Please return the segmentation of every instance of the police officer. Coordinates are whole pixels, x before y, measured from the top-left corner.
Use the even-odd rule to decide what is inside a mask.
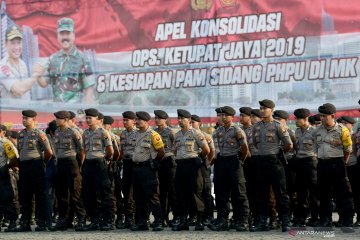
[[[5,230],[5,232],[15,232],[17,227],[16,221],[18,217],[18,210],[16,206],[16,203],[14,191],[12,184],[11,175],[9,172],[9,167],[11,167],[11,163],[17,162],[19,156],[17,150],[11,141],[5,138],[5,133],[7,129],[5,126],[0,124],[0,184],[1,188],[0,193],[0,204],[6,219],[10,220],[8,227]]]
[[[36,128],[35,127],[37,113],[31,109],[22,111],[23,119],[22,121],[25,129],[20,132],[18,140],[19,160],[19,197],[21,208],[21,216],[20,227],[16,230],[22,232],[31,231],[30,225],[30,221],[32,214],[32,204],[33,196],[35,193],[36,209],[38,222],[35,231],[46,231],[45,220],[46,210],[45,189],[45,167],[44,162],[48,161],[53,154],[50,146],[49,141],[44,132]]]
[[[86,230],[111,230],[113,225],[112,220],[112,211],[113,203],[111,199],[111,185],[108,174],[107,161],[111,160],[114,151],[112,145],[110,136],[108,132],[98,126],[99,122],[98,118],[99,112],[95,109],[91,108],[85,110],[87,124],[90,127],[84,131],[83,138],[85,149],[85,160],[82,168],[83,182],[83,198],[86,211],[92,223],[86,227]]]
[[[259,202],[259,223],[251,231],[268,231],[267,218],[269,210],[269,198],[270,188],[271,186],[275,194],[277,209],[278,207],[279,217],[282,222],[282,231],[284,232],[288,231],[289,225],[289,198],[286,191],[286,183],[284,167],[280,160],[281,144],[284,152],[291,150],[293,145],[288,132],[285,127],[278,121],[273,119],[272,113],[275,106],[273,101],[266,99],[259,102],[262,120],[254,125],[253,130],[254,145],[258,150],[259,155],[257,159],[257,170],[256,168],[258,183],[258,190],[260,195]]]
[[[121,193],[121,174],[120,176],[121,166],[119,161],[120,153],[120,148],[119,150],[120,142],[120,137],[115,134],[111,131],[114,120],[111,116],[104,116],[103,122],[103,126],[105,130],[109,132],[111,139],[114,152],[112,160],[108,166],[109,176],[112,183],[112,193],[113,191],[112,197],[114,202],[113,205],[114,210],[113,213],[116,213],[117,217],[116,223],[123,221],[123,199]]]
[[[298,227],[305,227],[306,222],[305,221],[310,209],[311,217],[308,224],[314,227],[318,223],[319,207],[319,202],[317,184],[317,174],[316,170],[317,166],[317,160],[314,143],[312,136],[315,127],[310,125],[308,119],[310,115],[309,109],[303,108],[299,108],[294,111],[296,126],[298,127],[295,132],[296,140],[294,143],[294,149],[296,149],[295,163],[293,168],[295,172],[295,191],[297,194],[297,199],[294,212],[294,217],[293,226]]]
[[[122,131],[120,135],[120,159],[123,165],[122,186],[122,191],[124,198],[124,206],[125,222],[118,221],[115,228],[121,229],[130,228],[135,222],[135,202],[133,197],[132,176],[132,166],[133,164],[132,159],[135,148],[136,140],[138,132],[135,126],[135,122],[136,116],[134,112],[130,111],[126,111],[122,113],[125,130]]]
[[[182,129],[175,134],[175,144],[174,149],[177,165],[175,179],[175,188],[177,196],[180,218],[180,224],[172,227],[173,231],[189,230],[187,219],[187,216],[192,209],[196,207],[197,215],[197,220],[195,230],[205,230],[202,221],[204,210],[204,205],[202,197],[203,181],[200,170],[202,161],[198,156],[201,148],[201,154],[202,158],[208,155],[210,151],[207,143],[201,132],[192,128],[190,124],[191,119],[191,115],[188,111],[181,109],[177,109],[178,117],[178,121],[181,128]]]
[[[350,179],[351,175],[353,176],[353,182],[352,186],[354,199],[355,209],[357,216],[357,220],[355,224],[355,226],[360,226],[360,175],[358,174],[360,170],[360,126],[359,121],[352,135],[353,143],[353,154],[356,158],[357,161],[353,160],[354,167],[351,167],[352,169],[348,171]],[[354,174],[353,174],[349,172],[354,172]],[[359,103],[360,105],[360,101],[359,99]],[[349,161],[350,162],[350,158]]]
[[[39,79],[38,82],[41,87],[46,87],[51,84],[53,91],[53,95],[54,101],[59,102],[80,103],[78,102],[92,103],[94,95],[93,91],[93,87],[95,84],[95,79],[92,75],[92,69],[89,60],[75,46],[75,40],[74,23],[72,19],[68,18],[62,18],[58,21],[57,34],[57,38],[62,49],[58,52],[50,56],[47,72],[48,77]]]
[[[203,180],[203,187],[202,196],[204,201],[205,207],[205,211],[204,215],[203,222],[205,226],[209,226],[213,220],[214,210],[214,200],[211,193],[212,186],[211,175],[211,165],[213,165],[215,150],[214,142],[211,136],[205,132],[200,130],[201,124],[201,118],[197,115],[191,115],[191,124],[193,128],[202,132],[203,136],[208,144],[210,151],[208,155],[204,158],[200,169]]]
[[[154,216],[153,231],[163,231],[162,218],[162,214],[159,197],[159,182],[157,176],[157,172],[160,162],[164,155],[164,144],[159,134],[150,128],[148,123],[151,119],[151,116],[146,112],[139,111],[141,112],[136,112],[136,126],[139,130],[137,135],[135,148],[133,156],[133,189],[136,208],[137,224],[131,227],[131,231],[147,230],[149,229],[147,223],[149,209]]]
[[[237,231],[248,231],[249,204],[246,192],[245,179],[242,165],[249,152],[245,133],[241,128],[233,124],[233,118],[236,112],[232,107],[224,106],[221,110],[222,121],[225,125],[216,129],[216,135],[219,145],[220,153],[214,164],[214,182],[215,194],[217,199],[217,205],[218,219],[217,223],[211,226],[212,230],[220,231],[229,230],[228,219],[229,211],[228,204],[230,196],[233,209],[234,228],[235,227]]]
[[[76,114],[74,112],[70,111],[69,110],[70,117],[68,121],[68,123],[69,127],[74,129],[78,131],[82,136],[83,133],[83,129],[82,129],[77,126],[75,120],[76,122]]]
[[[331,194],[333,189],[333,193],[337,201],[339,214],[343,219],[343,230],[351,232],[354,231],[353,227],[353,202],[350,184],[346,175],[346,171],[345,166],[349,159],[350,154],[352,150],[352,142],[350,132],[346,127],[340,124],[335,121],[336,107],[330,103],[325,103],[318,108],[322,125],[317,128],[313,133],[313,138],[318,159],[317,174],[320,198],[320,223],[322,227],[332,227],[332,221]]]
[[[176,164],[173,149],[175,134],[172,128],[167,125],[167,121],[169,117],[165,111],[159,110],[154,110],[155,118],[155,123],[157,127],[154,129],[161,137],[164,144],[164,148],[165,154],[163,159],[159,167],[158,173],[160,193],[160,198],[161,208],[163,212],[163,220],[164,218],[163,226],[166,227],[169,222],[169,218],[168,218],[170,210],[172,210],[173,216],[173,224],[178,217],[178,215],[175,203],[176,203],[176,199],[174,185],[175,174],[176,168]]]
[[[55,131],[54,142],[55,150],[57,158],[56,185],[56,193],[59,217],[55,226],[50,230],[66,230],[67,226],[68,214],[71,202],[73,202],[75,206],[75,210],[77,217],[77,224],[74,229],[77,231],[83,231],[85,226],[85,220],[86,214],[81,197],[81,181],[80,168],[77,159],[80,159],[81,164],[84,160],[85,155],[82,137],[79,132],[73,129],[68,126],[68,120],[71,114],[67,111],[59,111],[54,114],[56,118],[56,123],[58,127]]]

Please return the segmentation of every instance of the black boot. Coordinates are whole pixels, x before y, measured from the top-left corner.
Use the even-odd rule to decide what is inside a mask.
[[[14,230],[17,232],[31,232],[32,230],[31,231],[30,221],[25,220],[21,220],[20,222],[20,226]]]
[[[95,231],[100,230],[99,221],[100,220],[95,219],[93,220],[92,220],[90,224],[85,226],[84,230],[87,231]]]
[[[217,219],[216,223],[215,223],[212,225],[211,225],[210,229],[214,231],[228,231],[229,229],[229,224],[228,219],[224,218],[225,217],[221,217]]]
[[[164,221],[160,219],[155,219],[153,223],[152,230],[153,231],[163,231],[164,229],[163,223]]]
[[[132,230],[130,231],[145,231],[149,230],[149,228],[146,220],[139,220],[139,221],[136,225],[132,225],[130,229]]]
[[[290,222],[288,217],[287,215],[283,217],[282,222],[282,226],[281,224],[282,230],[282,232],[288,232],[290,229]]]
[[[120,229],[127,229],[131,228],[134,224],[135,223],[134,218],[134,216],[132,215],[127,216],[125,217],[125,221],[121,223],[118,224],[117,228]]]
[[[46,226],[45,221],[39,221],[39,223],[38,223],[36,228],[35,226],[35,231],[38,232],[40,232],[47,231],[47,227]]]
[[[77,221],[77,223],[74,228],[76,232],[77,231],[85,231],[86,223],[85,219],[79,218]]]
[[[63,218],[59,218],[56,223],[55,226],[50,226],[49,229],[51,231],[63,231],[67,230],[67,220]]]
[[[173,225],[172,230],[175,231],[189,230],[189,226],[186,218],[185,217],[181,217],[180,219],[180,223],[177,225]]]
[[[105,231],[114,230],[115,228],[113,219],[105,219],[101,222],[100,226],[100,229],[101,231]]]
[[[202,231],[204,230],[203,219],[203,213],[201,212],[199,213],[198,213],[197,217],[197,221],[195,225],[195,231]]]
[[[174,216],[172,220],[169,220],[169,227],[173,227],[173,226],[181,224],[180,223],[180,218],[175,216]]]
[[[248,218],[241,218],[238,222],[238,224],[236,224],[236,231],[240,232],[244,232],[249,231],[249,227],[248,220],[249,222]]]
[[[3,231],[7,232],[16,232],[17,227],[16,220],[10,220],[8,227]]]
[[[252,226],[250,229],[251,232],[264,231],[269,231],[269,228],[267,223],[267,219],[263,216],[259,216],[258,223],[256,226]]]

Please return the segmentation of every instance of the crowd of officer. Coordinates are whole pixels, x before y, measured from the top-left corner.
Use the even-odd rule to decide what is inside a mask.
[[[154,110],[156,127],[150,127],[151,115],[147,112],[137,112],[127,111],[122,114],[125,129],[118,135],[112,132],[113,117],[103,115],[95,108],[85,109],[87,128],[83,130],[76,126],[74,113],[70,111],[59,111],[54,114],[55,119],[44,132],[36,126],[37,113],[31,109],[22,111],[24,129],[18,133],[0,125],[0,216],[7,222],[6,232],[29,232],[35,218],[36,224],[35,231],[61,231],[73,228],[77,231],[86,231],[124,229],[161,231],[168,226],[174,231],[189,230],[189,226],[195,226],[196,231],[203,231],[205,226],[215,231],[265,231],[278,228],[285,232],[293,228],[303,229],[307,226],[329,228],[333,227],[332,213],[335,209],[339,215],[339,221],[335,223],[345,232],[353,232],[355,212],[357,217],[356,226],[360,226],[360,126],[353,130],[355,120],[349,116],[336,117],[336,107],[328,102],[318,107],[318,114],[311,116],[309,109],[301,108],[294,110],[296,130],[291,129],[286,125],[290,115],[285,111],[277,110],[273,101],[266,99],[259,102],[260,109],[240,107],[240,125],[234,123],[235,109],[225,105],[216,109],[217,119],[215,131],[211,135],[200,130],[201,118],[183,109],[177,109],[179,131],[169,126],[169,115],[163,110]],[[214,184],[215,200],[210,192]],[[150,225],[150,214],[155,218]],[[218,215],[214,220],[215,207]],[[173,218],[169,219],[171,211]]]

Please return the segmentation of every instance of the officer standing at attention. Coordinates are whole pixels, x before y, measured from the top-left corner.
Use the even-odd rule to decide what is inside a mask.
[[[150,128],[148,123],[151,119],[151,116],[146,112],[139,111],[141,112],[136,112],[136,126],[139,130],[137,135],[135,148],[133,156],[133,189],[136,208],[136,212],[137,224],[131,227],[131,231],[149,230],[147,222],[149,211],[150,210],[154,216],[153,231],[163,231],[162,218],[162,214],[159,197],[159,183],[157,173],[160,162],[164,155],[164,144],[159,134]]]
[[[85,157],[85,153],[82,138],[79,132],[73,129],[68,126],[68,120],[71,114],[67,111],[59,111],[54,114],[56,118],[56,124],[58,127],[55,131],[54,142],[55,152],[57,157],[56,186],[56,194],[58,207],[59,217],[55,226],[50,229],[54,231],[59,230],[67,230],[67,221],[69,218],[68,214],[72,203],[74,204],[77,217],[77,224],[74,229],[77,231],[83,231],[85,226],[85,220],[86,214],[81,197],[81,182],[82,180],[80,172],[80,168],[77,159],[82,163]]]
[[[332,215],[331,198],[333,193],[339,205],[338,208],[339,214],[343,219],[342,230],[348,232],[353,232],[353,216],[354,208],[350,184],[346,174],[345,166],[349,159],[350,154],[352,150],[352,141],[350,131],[344,125],[340,124],[335,121],[336,107],[330,103],[326,103],[318,108],[322,125],[317,128],[313,133],[313,138],[315,142],[315,148],[317,153],[318,161],[317,172],[318,184],[320,192],[320,221],[321,227],[332,227]]]
[[[95,230],[111,230],[113,225],[112,220],[112,211],[113,203],[111,199],[111,185],[108,174],[106,162],[111,160],[114,151],[112,145],[110,136],[108,132],[98,126],[99,122],[98,116],[99,114],[98,110],[91,108],[85,110],[86,116],[86,121],[89,127],[89,128],[84,131],[83,138],[85,149],[85,160],[82,167],[83,183],[83,198],[85,207],[87,214],[90,218],[91,222],[85,229],[90,231]]]
[[[4,215],[9,222],[9,226],[5,230],[5,232],[15,232],[17,227],[16,221],[18,218],[18,210],[16,204],[15,196],[11,178],[12,176],[8,169],[12,167],[11,163],[16,162],[19,156],[17,150],[11,141],[5,138],[5,134],[7,129],[5,126],[0,124],[0,184],[1,188],[0,193],[0,204],[2,207]]]
[[[202,197],[202,191],[203,187],[202,185],[203,179],[199,170],[202,164],[202,160],[198,156],[201,148],[201,155],[203,159],[208,155],[210,151],[208,144],[200,131],[192,128],[190,124],[191,119],[191,115],[188,111],[181,109],[177,109],[178,116],[178,120],[180,128],[182,129],[175,134],[175,143],[174,150],[176,158],[177,166],[175,178],[175,187],[179,210],[180,218],[180,224],[172,227],[173,231],[189,230],[189,226],[187,220],[187,216],[192,209],[196,209],[198,215],[195,230],[204,230],[202,219],[204,212],[204,205]]]
[[[225,125],[216,129],[216,136],[219,145],[220,153],[214,164],[214,185],[217,202],[218,219],[216,224],[212,225],[210,229],[217,231],[225,231],[229,229],[228,219],[229,211],[228,203],[230,196],[233,209],[234,228],[238,231],[248,231],[249,204],[246,192],[245,179],[242,165],[249,152],[246,136],[243,130],[239,127],[233,124],[233,119],[236,112],[232,107],[224,106],[221,110],[222,121]]]
[[[124,206],[125,222],[117,221],[116,228],[120,229],[124,229],[129,228],[135,223],[135,203],[133,195],[132,178],[132,168],[133,164],[132,160],[136,142],[138,131],[135,126],[135,122],[136,116],[134,112],[130,111],[127,111],[122,113],[125,130],[122,131],[120,135],[120,158],[123,164],[122,187],[122,191],[124,198]]]
[[[161,137],[164,144],[165,155],[160,165],[158,172],[159,183],[160,193],[160,198],[161,208],[163,212],[163,226],[166,227],[169,222],[169,218],[168,218],[170,210],[172,210],[173,218],[173,223],[179,214],[177,213],[176,204],[175,194],[174,183],[176,168],[176,164],[173,149],[175,134],[172,128],[169,127],[166,122],[169,117],[165,111],[159,110],[154,110],[155,118],[155,122],[157,127],[154,130],[159,133]]]
[[[38,222],[35,231],[46,231],[45,219],[46,214],[45,185],[45,166],[44,162],[47,162],[53,154],[50,146],[49,141],[44,132],[36,128],[35,127],[37,113],[32,110],[22,110],[23,119],[22,121],[25,129],[21,131],[19,135],[17,148],[19,152],[19,197],[21,209],[21,217],[20,226],[16,231],[23,232],[31,231],[30,224],[30,220],[32,215],[33,197],[35,194],[35,202]]]
[[[259,223],[252,231],[268,231],[267,219],[269,211],[269,200],[270,188],[271,186],[275,194],[277,209],[278,207],[279,217],[282,222],[282,231],[285,232],[289,230],[289,198],[286,191],[286,183],[284,167],[280,160],[281,145],[284,152],[286,152],[292,149],[293,145],[288,132],[285,127],[278,121],[273,119],[273,109],[276,107],[273,101],[266,99],[259,102],[262,120],[254,125],[253,132],[254,143],[259,152],[259,155],[257,159],[257,170],[258,190],[260,195],[259,200]]]

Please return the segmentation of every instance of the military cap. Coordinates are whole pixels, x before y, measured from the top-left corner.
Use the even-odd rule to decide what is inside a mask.
[[[54,115],[56,118],[61,119],[70,118],[70,113],[67,111],[57,111],[59,112],[55,112]]]
[[[310,115],[311,114],[309,109],[303,108],[298,108],[300,109],[296,109],[294,112],[295,117],[299,119],[301,119],[309,117]]]
[[[122,113],[123,118],[132,119],[136,119],[136,114],[134,112],[130,111],[126,111]]]
[[[0,124],[0,130],[5,131],[7,131],[7,127],[4,125]]]
[[[233,107],[227,106],[223,106],[225,107],[221,107],[222,114],[223,113],[225,113],[227,115],[234,116],[236,113],[235,109],[231,108]]]
[[[191,116],[190,112],[186,111],[188,110],[181,109],[177,109],[177,111],[178,117],[191,118]]]
[[[318,111],[323,114],[329,115],[337,113],[336,112],[336,108],[333,104],[329,103],[326,103],[321,106],[319,106]]]
[[[251,112],[251,114],[256,116],[260,118],[261,118],[261,113],[259,109],[252,109]]]
[[[167,119],[169,116],[168,115],[165,111],[159,110],[155,110],[154,112],[155,116],[157,116],[159,118],[163,119]]]
[[[274,108],[275,106],[274,102],[273,101],[268,99],[263,99],[265,100],[259,101],[259,104],[264,107],[270,108]]]
[[[30,117],[36,117],[37,115],[37,113],[35,111],[31,110],[23,110],[22,113],[23,116]]]
[[[19,137],[19,133],[16,131],[11,131],[11,133],[10,137],[16,139]]]
[[[100,112],[99,111],[98,118],[99,120],[103,120],[104,119],[104,115]]]
[[[90,109],[85,109],[85,112],[86,116],[97,117],[98,117],[99,113],[99,112],[98,110],[93,108],[88,108]]]
[[[197,115],[191,115],[191,120],[198,122],[201,122],[201,118]]]
[[[275,112],[274,110],[273,116],[279,118],[287,120],[289,117],[289,115],[286,111],[282,110],[276,110]]]
[[[222,112],[220,107],[215,109],[216,113],[221,113]]]
[[[110,116],[104,116],[103,124],[109,124],[110,125],[114,123],[114,119]]]
[[[240,113],[246,114],[246,115],[250,116],[251,114],[252,108],[248,107],[242,107],[240,108],[239,109]]]
[[[15,25],[12,25],[8,27],[6,31],[6,39],[10,41],[11,40],[16,39],[14,38],[18,38],[22,39],[23,37],[21,29],[20,30],[19,26]]]
[[[151,118],[150,114],[144,111],[138,111],[140,112],[136,112],[137,119],[138,118],[142,120],[147,121],[151,120]]]
[[[58,23],[58,25],[57,32],[66,31],[73,32],[74,30],[74,23],[72,19],[70,18],[63,18],[59,19],[57,23]]]
[[[350,123],[351,124],[355,124],[356,122],[357,121],[353,118],[348,116],[342,116],[341,118],[343,122]]]
[[[55,120],[54,120],[50,122],[49,121],[48,126],[49,130],[53,131],[54,133],[57,128],[57,125]]]
[[[11,138],[11,131],[10,130],[6,130],[5,137],[9,138],[10,136]]]
[[[70,118],[70,119],[74,119],[76,116],[76,114],[74,112],[70,111],[69,110]]]

